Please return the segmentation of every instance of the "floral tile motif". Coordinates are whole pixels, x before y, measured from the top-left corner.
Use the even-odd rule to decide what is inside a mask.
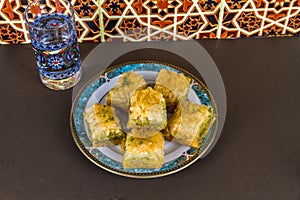
[[[13,0],[13,1],[6,0],[2,0],[0,5],[1,5],[0,9],[1,11],[1,19],[9,19],[11,21],[17,21],[23,18],[22,11],[25,11],[25,8],[23,6],[24,1],[20,2],[20,1]],[[16,12],[15,9],[16,9],[22,12]]]
[[[174,37],[173,36],[172,32],[169,29],[168,33],[167,31],[155,32],[155,35],[152,35],[150,39],[152,41],[172,41]]]
[[[221,33],[220,38],[226,38],[231,37],[235,38],[244,37],[265,37],[278,36],[291,35],[295,34],[300,31],[299,28],[299,0],[226,0],[224,6],[224,13],[222,17],[221,26]]]
[[[300,7],[299,5],[298,9],[292,9],[290,15],[289,19],[288,19],[286,31],[288,31],[285,33],[290,34],[296,34],[298,33],[299,35],[300,29]]]
[[[101,6],[101,13],[103,17],[104,41],[110,41],[117,38],[124,41],[140,41],[163,40],[183,40],[187,39],[207,37],[209,33],[217,30],[218,21],[218,17],[220,10],[220,1],[204,0],[143,0],[103,0]]]

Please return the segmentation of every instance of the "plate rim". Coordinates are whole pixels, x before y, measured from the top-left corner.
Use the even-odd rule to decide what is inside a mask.
[[[205,84],[197,77],[188,71],[182,68],[169,63],[159,61],[151,60],[140,60],[134,61],[125,62],[107,67],[104,71],[99,72],[95,75],[81,87],[72,103],[70,114],[70,127],[73,139],[75,143],[81,152],[92,162],[99,167],[114,174],[126,177],[141,179],[144,179],[161,177],[176,173],[186,168],[195,162],[203,156],[206,152],[214,141],[218,127],[218,112],[216,103],[211,93]],[[106,166],[97,159],[87,150],[85,146],[80,140],[77,133],[74,120],[74,116],[78,102],[83,93],[89,85],[99,79],[99,77],[115,69],[121,68],[123,66],[131,65],[133,64],[157,64],[172,68],[180,71],[183,73],[188,75],[200,85],[204,89],[206,93],[209,97],[210,101],[213,106],[215,115],[216,115],[216,119],[211,128],[212,137],[208,144],[202,152],[196,156],[192,156],[192,159],[186,160],[184,166],[177,166],[173,168],[166,170],[162,172],[144,172],[140,173],[130,172],[124,172],[109,166]]]

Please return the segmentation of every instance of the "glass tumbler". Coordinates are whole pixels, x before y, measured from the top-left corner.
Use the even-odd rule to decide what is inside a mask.
[[[58,90],[64,90],[73,87],[79,81],[81,77],[80,56],[74,18],[74,9],[71,3],[67,0],[34,0],[25,10],[24,14],[34,52],[41,81],[46,86],[51,89]]]

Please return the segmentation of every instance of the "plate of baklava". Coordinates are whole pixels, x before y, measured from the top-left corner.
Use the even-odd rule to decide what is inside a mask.
[[[184,169],[202,157],[209,148],[213,141],[217,130],[218,120],[217,108],[213,97],[204,82],[184,69],[184,65],[180,67],[169,64],[153,61],[139,61],[112,66],[95,76],[81,88],[73,103],[70,118],[72,135],[76,144],[84,155],[96,165],[108,171],[119,175],[136,178],[151,178],[169,175]]]

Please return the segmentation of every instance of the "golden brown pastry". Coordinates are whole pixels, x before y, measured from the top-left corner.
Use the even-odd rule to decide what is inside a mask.
[[[127,135],[125,145],[125,150],[123,158],[123,164],[124,168],[161,168],[164,162],[164,139],[161,132],[160,134],[159,130],[154,136],[147,138],[140,138],[134,137],[129,134]]]
[[[165,138],[184,145],[188,145],[192,147],[198,148],[201,146],[203,138],[204,138],[215,119],[212,108],[205,105],[199,105],[192,102],[179,102],[172,116],[168,121],[168,125],[165,131]]]
[[[166,104],[165,100],[160,92],[154,90],[150,87],[143,90],[136,91],[132,96],[130,100],[130,104],[128,124],[128,128],[145,128],[153,130],[161,130],[165,128],[167,124],[167,119]]]
[[[129,101],[131,97],[136,91],[140,89],[144,89],[147,85],[147,82],[143,79],[142,75],[137,74],[133,71],[129,72],[127,72],[122,74],[118,80],[115,86],[108,94],[106,98],[106,104],[111,106],[120,108],[124,110],[124,111],[128,111],[129,103]]]
[[[102,146],[110,146],[120,144],[124,139],[125,141],[125,135],[121,128],[120,123],[118,118],[114,113],[114,111],[112,107],[96,103],[85,110],[84,114],[84,118],[89,130],[89,135],[91,139],[93,146],[97,147]]]
[[[183,74],[179,74],[173,71],[162,69],[158,74],[157,79],[156,77],[155,85],[154,89],[162,93],[166,101],[166,105],[168,113],[169,112],[173,112],[174,109],[179,101],[186,101],[187,99],[190,87],[190,79],[188,78]]]

